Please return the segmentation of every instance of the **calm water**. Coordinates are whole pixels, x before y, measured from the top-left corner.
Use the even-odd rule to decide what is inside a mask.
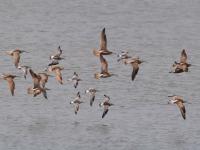
[[[166,1],[152,0],[111,0],[107,1],[91,0],[70,0],[20,0],[16,1],[12,0],[2,1],[0,5],[0,37],[1,51],[18,48],[31,52],[22,55],[21,64],[30,65],[36,71],[42,71],[48,62],[49,55],[60,45],[64,51],[65,60],[60,63],[67,69],[63,71],[64,85],[58,85],[54,78],[50,78],[47,86],[52,90],[48,92],[48,101],[41,96],[34,98],[26,93],[26,88],[33,84],[29,75],[27,81],[22,78],[16,79],[16,96],[12,97],[7,89],[6,81],[1,81],[0,88],[0,150],[86,150],[90,149],[103,150],[111,149],[120,150],[199,150],[200,144],[200,102],[199,98],[200,84],[199,76],[200,72],[200,41],[200,4],[198,0],[170,0]],[[95,80],[92,75],[100,69],[99,60],[93,56],[92,49],[99,46],[99,34],[103,27],[106,27],[108,43],[108,48],[114,51],[127,50],[133,55],[138,56],[147,62],[142,64],[135,82],[130,82],[131,67],[117,62],[115,55],[105,57],[109,63],[109,71],[119,75],[101,80]],[[183,48],[187,49],[189,60],[194,66],[190,67],[190,72],[181,74],[169,74],[170,65],[179,58],[180,53]],[[181,95],[193,104],[186,104],[187,120],[183,120],[177,107],[172,105],[167,105],[168,96],[172,94]],[[22,73],[15,69],[10,57],[6,56],[1,52],[0,65],[2,73],[12,73],[22,76]],[[98,105],[105,93],[111,97],[111,102],[115,104],[110,110],[105,118],[101,120],[102,110]],[[84,101],[77,116],[74,115],[73,108],[69,103],[75,96],[77,91],[81,92]],[[88,97],[84,94],[84,90],[89,87],[96,87],[98,91],[94,107],[90,108]],[[78,72],[83,80],[76,90],[72,85],[65,80],[71,77],[74,71]]]

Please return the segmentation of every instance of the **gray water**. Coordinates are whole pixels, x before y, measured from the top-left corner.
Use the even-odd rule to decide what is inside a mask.
[[[196,0],[191,1],[185,0],[169,0],[165,1],[155,0],[87,0],[83,1],[79,0],[6,0],[1,0],[0,7],[0,34],[1,56],[0,61],[1,73],[11,73],[22,76],[15,79],[16,87],[14,98],[7,89],[6,81],[1,81],[0,88],[0,150],[86,150],[90,149],[103,150],[170,150],[200,150],[200,102],[199,98],[200,84],[199,76],[200,72],[200,51],[200,2]],[[10,57],[3,54],[4,50],[19,48],[30,52],[22,54],[21,65],[30,65],[36,71],[42,71],[48,62],[49,57],[59,45],[63,48],[65,60],[61,61],[61,65],[65,67],[63,73],[64,85],[59,85],[54,78],[50,78],[47,87],[51,89],[48,93],[48,100],[43,99],[42,94],[35,98],[26,94],[27,87],[32,85],[30,74],[25,81],[21,72],[15,69]],[[108,42],[108,48],[114,52],[127,49],[131,55],[138,56],[147,62],[142,64],[134,82],[131,81],[131,66],[127,66],[117,62],[116,55],[106,56],[110,72],[118,75],[105,79],[95,80],[93,74],[100,70],[99,59],[92,54],[92,49],[99,47],[99,33],[105,26]],[[171,64],[178,59],[183,48],[187,50],[189,62],[193,64],[188,73],[174,74],[169,73]],[[186,104],[187,119],[183,120],[176,105],[167,105],[168,96],[173,94],[181,95],[192,104]],[[103,99],[104,94],[110,95],[113,105],[105,118],[101,120],[102,110],[98,105]],[[77,91],[81,91],[82,99],[85,103],[81,104],[78,116],[74,114],[73,108],[69,103],[75,96]],[[94,87],[99,90],[93,107],[89,106],[88,96],[84,94],[84,90],[90,87]],[[80,74],[81,82],[78,89],[74,89],[72,84],[66,81],[71,77],[74,71]]]

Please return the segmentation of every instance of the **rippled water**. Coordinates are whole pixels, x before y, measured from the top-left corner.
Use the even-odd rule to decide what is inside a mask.
[[[17,0],[19,1],[9,0],[0,2],[0,37],[1,51],[0,65],[2,73],[13,73],[22,76],[21,72],[15,69],[10,57],[3,54],[4,50],[13,49],[17,47],[31,52],[22,55],[21,64],[30,65],[36,71],[42,71],[48,62],[49,55],[60,45],[64,51],[65,60],[60,63],[66,68],[63,72],[64,85],[59,85],[54,78],[50,78],[47,86],[51,89],[48,93],[48,101],[41,96],[34,98],[26,94],[26,88],[32,84],[30,75],[26,81],[22,77],[16,79],[16,94],[13,98],[7,89],[6,81],[1,81],[0,88],[0,150],[62,150],[89,149],[104,150],[111,149],[120,150],[124,149],[129,150],[198,150],[200,146],[200,102],[199,98],[200,84],[199,76],[200,72],[199,52],[200,44],[200,4],[198,0],[189,1],[185,0],[170,0],[166,1],[152,0],[111,0],[107,1],[91,0],[76,0],[72,1],[62,0]],[[108,48],[113,51],[128,50],[132,55],[136,55],[146,61],[141,67],[134,82],[130,81],[131,67],[117,62],[115,55],[105,57],[109,63],[109,71],[118,75],[107,79],[95,80],[92,75],[100,69],[99,60],[93,56],[92,49],[99,46],[99,34],[103,27],[106,27],[108,43]],[[180,53],[183,48],[187,49],[189,60],[193,65],[188,73],[177,74],[169,74],[170,65],[179,58]],[[172,105],[167,105],[168,96],[172,94],[181,95],[193,104],[186,104],[187,119],[183,120],[177,107]],[[111,97],[111,102],[115,104],[110,110],[105,118],[101,120],[102,110],[98,105],[105,93]],[[75,96],[77,91],[81,91],[82,99],[86,102],[81,105],[78,115],[74,115],[73,109],[69,103]],[[98,89],[97,98],[92,109],[89,105],[88,96],[84,95],[84,90],[89,87],[94,87]],[[83,80],[76,91],[66,80],[71,77],[74,71],[78,72]]]

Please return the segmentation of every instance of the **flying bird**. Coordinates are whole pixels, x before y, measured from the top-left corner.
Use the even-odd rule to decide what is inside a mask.
[[[172,95],[174,96],[169,96],[167,97],[171,97],[171,98],[168,103],[175,104],[177,105],[180,110],[181,113],[184,120],[186,119],[186,111],[185,107],[183,103],[186,103],[186,100],[185,102],[181,96]]]
[[[74,105],[74,111],[76,115],[79,110],[79,106],[82,102],[83,104],[83,101],[80,101],[81,95],[80,97],[80,92],[78,92],[77,95],[74,100],[69,103]]]
[[[113,53],[107,49],[107,40],[105,30],[105,28],[103,28],[102,32],[101,30],[100,39],[100,47],[97,51],[97,49],[93,49],[93,53],[95,56],[99,56],[100,54],[105,55],[109,55]]]
[[[99,73],[95,73],[94,75],[96,79],[102,78],[106,78],[111,76],[113,75],[109,73],[108,70],[108,64],[106,60],[101,53],[99,57],[100,58],[101,68],[101,72]]]
[[[131,56],[129,56],[127,51],[120,51],[122,52],[117,55],[118,59],[117,60],[118,62],[125,59],[131,58]]]
[[[188,72],[188,68],[192,65],[188,63],[187,60],[187,55],[185,49],[183,49],[181,53],[180,60],[180,62],[176,62],[176,60],[172,66],[172,71],[169,73],[177,73]]]
[[[2,74],[2,79],[6,80],[8,84],[8,86],[12,95],[13,97],[14,95],[15,85],[14,78],[19,76],[8,74]]]
[[[19,65],[18,68],[18,69],[23,71],[24,75],[25,80],[28,73],[28,70],[32,67],[27,66],[23,66]]]
[[[40,82],[41,78],[40,75],[36,74],[32,69],[29,69],[30,74],[31,74],[34,86],[33,88],[41,87],[40,86]]]
[[[27,89],[27,93],[30,94],[34,95],[32,96],[35,97],[40,94],[42,93],[44,98],[47,99],[48,99],[47,94],[46,90],[47,92],[47,90],[51,90],[45,87],[43,88],[39,86],[40,87],[32,88],[34,87],[30,87]]]
[[[86,90],[85,93],[88,93],[90,97],[90,106],[92,106],[94,102],[95,98],[95,93],[96,95],[97,90],[93,88],[90,88]]]
[[[14,63],[15,67],[18,68],[20,59],[20,54],[24,52],[26,52],[26,51],[18,49],[14,49],[16,50],[6,51],[6,54],[10,55],[11,56],[12,56]]]
[[[62,75],[61,71],[65,68],[58,66],[50,66],[50,70],[55,73],[56,79],[60,84],[63,84]]]
[[[131,64],[132,66],[132,75],[131,78],[133,82],[139,70],[139,65],[145,61],[140,60],[137,56],[137,58],[125,59],[124,62],[126,64]]]
[[[42,93],[45,99],[46,98],[47,100],[47,94],[46,90],[50,90],[44,86],[46,85],[44,84],[47,82],[43,81],[44,80],[43,75],[44,74],[38,73],[40,74],[36,74],[31,68],[29,71],[32,77],[33,82],[34,86],[33,87],[29,87],[27,90],[28,95],[29,94],[33,94],[34,98],[35,97],[38,95]],[[42,82],[46,82],[45,83],[44,83]],[[41,86],[42,83],[42,88]]]
[[[38,73],[38,74],[40,77],[40,85],[44,88],[45,88],[45,84],[48,82],[48,78],[52,76],[44,72],[41,73]]]
[[[53,55],[50,56],[50,59],[53,60],[60,60],[64,58],[61,57],[62,51],[60,45],[57,49],[57,52]]]
[[[104,97],[104,101],[99,104],[100,108],[101,107],[103,106],[104,108],[103,115],[102,113],[102,118],[104,118],[107,113],[108,113],[110,105],[111,106],[115,104],[110,103],[110,97],[106,95],[104,95],[105,99]]]
[[[79,83],[80,80],[81,82],[81,79],[80,79],[78,74],[75,72],[74,73],[71,79],[68,79],[68,81],[73,81],[74,85],[74,88],[78,88],[77,87]]]

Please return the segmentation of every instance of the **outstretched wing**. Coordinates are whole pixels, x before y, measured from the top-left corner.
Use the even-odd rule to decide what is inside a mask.
[[[18,52],[14,52],[13,55],[14,62],[16,69],[18,67],[20,59],[20,53]]]
[[[104,27],[100,35],[100,50],[107,50],[107,40],[105,32],[105,28]]]
[[[104,55],[100,55],[101,69],[101,73],[107,73],[108,71],[108,64],[106,60],[103,56]]]
[[[7,80],[9,88],[11,92],[12,96],[14,96],[15,84],[12,78],[8,78],[5,80]]]
[[[180,110],[182,115],[183,119],[186,119],[186,110],[184,105],[181,101],[177,101],[176,103]]]
[[[186,63],[187,61],[187,55],[185,49],[183,49],[181,53],[180,62],[181,63]]]
[[[40,78],[41,80],[40,75],[39,77],[36,73],[35,74],[31,68],[29,71],[32,77],[33,82],[34,86],[34,88],[40,87]]]
[[[79,109],[79,104],[77,102],[75,105],[74,103],[74,109],[76,115]]]
[[[90,97],[90,106],[92,106],[95,99],[95,94],[93,92]]]
[[[132,82],[134,80],[138,72],[139,68],[139,67],[138,63],[134,62],[135,63],[132,63],[133,70],[132,71]]]
[[[104,105],[104,111],[102,115],[102,117],[103,119],[108,112],[110,110],[108,108],[110,107],[108,105]]]

